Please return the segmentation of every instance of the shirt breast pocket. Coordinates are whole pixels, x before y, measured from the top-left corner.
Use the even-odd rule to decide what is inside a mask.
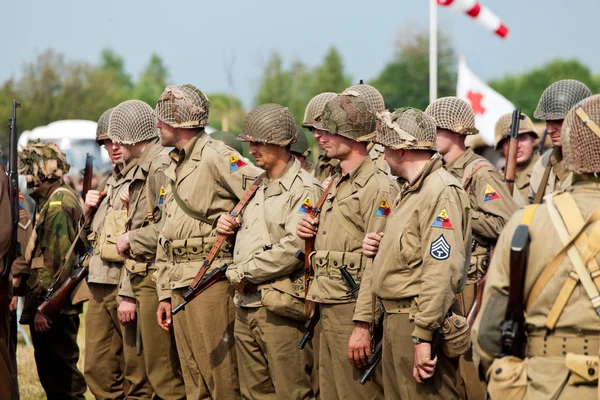
[[[422,259],[421,255],[422,251],[421,252],[422,245],[420,237],[413,231],[406,226],[402,231],[399,240],[399,246],[396,247],[397,257],[401,263],[400,270],[410,270],[420,265]]]

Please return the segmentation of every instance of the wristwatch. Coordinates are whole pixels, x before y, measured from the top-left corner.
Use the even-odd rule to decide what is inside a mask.
[[[430,343],[430,341],[424,340],[418,337],[414,337],[413,335],[412,340],[412,341],[414,344],[425,343]]]

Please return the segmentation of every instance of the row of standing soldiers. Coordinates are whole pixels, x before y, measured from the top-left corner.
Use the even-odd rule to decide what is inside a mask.
[[[82,398],[87,386],[97,399],[138,398],[187,399],[351,399],[484,398],[487,390],[492,398],[570,398],[595,396],[598,374],[599,317],[596,312],[600,284],[598,207],[600,198],[600,95],[594,96],[581,82],[566,80],[553,83],[542,95],[534,117],[545,120],[554,146],[538,160],[532,155],[537,133],[526,115],[518,132],[517,177],[512,196],[495,167],[464,144],[466,137],[477,133],[470,105],[455,97],[438,98],[424,112],[410,107],[386,112],[382,96],[371,85],[354,85],[340,94],[322,93],[309,102],[302,125],[310,130],[323,152],[312,174],[306,170],[306,150],[294,148],[301,133],[288,109],[278,104],[260,105],[249,113],[237,141],[248,142],[256,167],[231,146],[206,134],[210,101],[193,85],[168,86],[153,109],[142,101],[128,100],[105,112],[98,121],[97,142],[107,149],[115,170],[97,189],[88,192],[84,201],[62,181],[70,167],[58,145],[32,142],[19,153],[21,168],[40,213],[21,260],[12,267],[15,287],[27,282],[21,323],[30,325],[40,381],[49,399]],[[511,239],[518,225],[528,225],[531,239],[525,280],[526,318],[526,358],[501,357],[500,328],[508,301]],[[72,272],[59,268],[70,249],[83,255],[89,278],[51,324],[38,310],[52,280]],[[225,279],[217,280],[174,316],[171,309],[186,300],[186,291],[199,270],[215,257],[208,272],[223,271]],[[83,301],[87,300],[84,374],[76,368],[79,352],[76,341]],[[475,300],[475,284],[488,274],[481,310],[471,330],[465,317]],[[511,115],[505,115],[496,124],[496,148],[506,153]],[[307,318],[319,321],[311,341],[299,350]],[[376,342],[381,359],[368,379],[358,382],[365,369],[372,367]],[[10,393],[11,381],[2,374],[2,393]],[[314,243],[314,251],[305,254],[308,269],[303,268],[306,242]],[[240,214],[230,212],[240,200],[245,206]],[[224,235],[227,239],[221,247],[214,246]],[[3,185],[0,200],[7,196]]]

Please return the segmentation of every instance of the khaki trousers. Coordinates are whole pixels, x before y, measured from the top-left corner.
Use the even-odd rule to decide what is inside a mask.
[[[376,371],[373,379],[368,380],[364,386],[359,383],[363,370],[352,366],[348,359],[348,346],[350,337],[354,328],[353,316],[354,312],[354,303],[346,304],[319,304],[321,315],[321,335],[320,339],[319,370],[320,395],[323,400],[353,399],[383,399],[383,388],[381,379],[382,375],[380,366]]]
[[[235,308],[233,301],[233,291],[229,286],[229,282],[224,280],[213,285],[188,304],[184,310],[173,317],[175,336],[185,383],[186,392],[188,400],[206,399],[227,400],[240,398],[240,393],[235,349],[234,334]],[[176,306],[183,300],[182,296],[186,289],[182,288],[172,290],[172,307]]]
[[[129,277],[137,305],[137,321],[141,333],[142,353],[146,372],[150,383],[156,395],[161,399],[185,399],[185,389],[178,356],[172,332],[167,332],[160,327],[157,322],[156,313],[158,306],[158,297],[156,291],[156,285],[152,278],[154,272],[149,270],[147,276],[135,275]]]
[[[129,399],[151,399],[153,390],[147,377],[143,357],[137,356],[135,347],[136,333],[136,323],[131,323],[126,326],[121,325],[118,320],[118,304],[117,299],[118,285],[93,283],[87,283],[91,294],[86,313],[85,361],[84,372],[89,389],[96,399],[100,400],[117,399],[125,396]],[[124,381],[128,381],[128,388],[125,394]],[[125,363],[122,370],[121,357]]]
[[[457,388],[460,400],[484,400],[486,396],[486,382],[479,380],[479,375],[472,358],[472,348],[466,354],[460,357],[459,362],[459,366],[457,376]],[[465,315],[468,313],[475,299],[475,285],[471,284],[471,285],[466,286],[462,293],[465,309]]]
[[[437,355],[438,359],[433,377],[422,383],[416,382],[413,377],[414,357],[414,346],[412,342],[412,332],[415,324],[409,320],[409,314],[386,314],[384,318],[383,351],[382,359],[384,378],[384,391],[386,399],[395,400],[436,399],[458,399],[458,393],[456,387],[456,368],[453,364],[439,349]]]
[[[10,301],[10,296],[7,294],[5,299],[0,299],[0,303],[3,303],[4,309],[0,310],[0,392],[3,398],[10,399],[13,397],[13,379],[11,373],[11,362],[8,349],[10,340],[9,333],[10,332],[9,328],[10,314],[8,309],[8,305]]]
[[[56,318],[48,331],[39,333],[35,331],[33,324],[29,325],[34,349],[34,354],[40,382],[46,393],[47,398],[51,400],[76,399],[84,399],[84,394],[86,390],[86,383],[83,375],[76,366],[79,358],[79,349],[76,341],[80,322],[79,315],[66,315],[62,314]]]
[[[303,335],[303,323],[298,321],[275,314],[263,307],[249,308],[237,308],[235,324],[235,334],[236,352],[239,370],[241,395],[243,399],[261,400],[265,399],[298,400],[315,398],[311,386],[311,374],[313,365],[312,350],[312,344],[308,343],[303,350],[299,350],[297,346]]]

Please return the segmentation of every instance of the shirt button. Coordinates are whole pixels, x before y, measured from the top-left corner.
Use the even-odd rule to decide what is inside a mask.
[[[323,231],[322,234],[325,235],[326,235],[326,231]]]

